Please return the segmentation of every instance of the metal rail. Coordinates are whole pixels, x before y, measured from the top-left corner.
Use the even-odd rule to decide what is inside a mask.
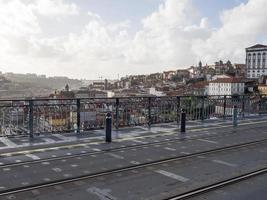
[[[67,178],[59,180],[56,180],[45,183],[39,183],[27,186],[25,186],[14,188],[4,190],[0,192],[0,197],[2,196],[25,192],[37,189],[40,189],[49,187],[59,185],[70,183],[83,180],[105,176],[128,171],[147,167],[152,166],[158,165],[175,161],[180,160],[182,160],[199,156],[202,156],[214,153],[222,152],[247,147],[247,146],[258,145],[263,144],[267,142],[267,138],[263,140],[257,141],[236,145],[220,148],[201,152],[188,155],[172,157],[173,158],[164,159],[156,161],[139,164],[137,164],[133,166],[124,167],[111,170],[109,170],[98,173],[83,175],[71,178]],[[176,198],[178,197],[174,197],[172,198]]]
[[[232,178],[225,180],[209,185],[193,190],[176,196],[165,199],[163,200],[179,200],[191,198],[208,192],[215,190],[219,188],[224,187],[228,185],[232,185],[233,184],[238,183],[247,179],[251,178],[267,173],[267,167],[257,170]]]
[[[153,124],[173,122],[179,122],[181,108],[185,110],[187,120],[202,120],[213,118],[213,117],[226,119],[232,116],[233,106],[237,107],[238,116],[241,118],[251,115],[256,115],[267,114],[267,97],[258,95],[254,96],[245,95],[235,96],[175,96],[153,97],[152,96],[142,97],[97,98],[63,99],[0,99],[0,136],[10,136],[15,135],[34,136],[34,134],[49,133],[56,133],[88,131],[94,129],[101,129],[105,127],[104,117],[107,112],[111,113],[113,118],[113,124],[114,128],[138,126],[138,125],[149,126]]]

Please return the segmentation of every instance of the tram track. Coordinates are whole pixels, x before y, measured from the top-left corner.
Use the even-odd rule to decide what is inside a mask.
[[[36,164],[44,162],[56,161],[64,159],[70,159],[78,157],[84,157],[109,153],[118,152],[124,150],[128,150],[140,148],[148,147],[156,145],[173,144],[178,143],[185,140],[184,139],[188,141],[194,141],[200,139],[210,139],[216,137],[216,135],[209,135],[207,136],[202,136],[190,138],[174,138],[167,140],[155,142],[148,142],[144,144],[128,145],[129,146],[111,148],[109,149],[105,149],[97,151],[93,151],[82,153],[77,153],[70,155],[56,156],[58,157],[41,158],[41,159],[25,161],[13,163],[3,164],[0,165],[0,168],[14,167],[32,164]],[[29,151],[23,151],[23,153],[12,155],[13,156],[21,156],[25,155],[29,153]],[[10,156],[9,153],[5,153],[7,154],[0,154],[0,158],[7,158]],[[267,138],[263,138],[265,139],[255,140],[251,142],[265,140],[267,140]],[[223,134],[225,135],[229,135],[233,133],[228,132],[226,133]]]
[[[132,170],[140,169],[148,167],[176,161],[183,160],[196,157],[201,156],[217,153],[234,150],[246,147],[263,144],[267,142],[267,139],[263,139],[257,141],[249,142],[241,144],[209,150],[188,155],[178,156],[173,157],[150,162],[143,163],[129,166],[113,169],[100,172],[82,175],[74,177],[66,178],[58,180],[55,180],[44,183],[38,183],[30,185],[7,189],[0,191],[0,197],[2,196],[20,193],[29,191],[33,190],[46,188],[54,186],[61,185],[84,180],[96,178],[103,176],[113,175],[119,173],[126,172]],[[261,171],[250,173],[221,182],[201,188],[199,188],[199,195],[202,189],[208,191],[207,187],[213,188],[217,188],[224,185],[232,183],[244,177],[242,176],[251,176],[254,174],[264,173],[267,171],[266,167]],[[173,200],[185,198],[189,197],[189,193],[184,193],[184,194],[170,198],[168,199]],[[191,191],[192,193],[195,192],[197,195],[197,191]]]
[[[253,178],[260,175],[267,173],[267,167],[257,170],[244,174],[234,177],[221,181],[205,186],[189,191],[175,196],[164,199],[165,200],[182,200],[187,199],[201,195],[215,190],[223,187],[241,182],[248,179]]]

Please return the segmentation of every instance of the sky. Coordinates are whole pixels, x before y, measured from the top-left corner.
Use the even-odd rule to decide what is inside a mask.
[[[197,64],[200,60],[205,64],[212,64],[218,60],[230,60],[234,63],[245,63],[245,48],[258,43],[267,44],[267,0],[261,0],[133,0],[0,0],[0,71],[7,72],[45,74],[49,76],[67,76],[72,78],[95,79],[114,79],[125,75],[153,73],[184,68]]]

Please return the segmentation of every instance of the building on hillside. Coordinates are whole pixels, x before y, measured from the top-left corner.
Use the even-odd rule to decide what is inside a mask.
[[[254,79],[258,78],[263,75],[267,75],[267,65],[266,61],[267,47],[266,45],[257,44],[246,49],[246,74],[247,78],[251,78]]]
[[[258,91],[260,95],[267,95],[267,85],[265,84],[259,84],[258,87]]]
[[[209,82],[209,86],[208,93],[210,95],[236,95],[236,94],[240,95],[244,94],[245,86],[245,84],[243,80],[238,78],[223,78],[219,79]]]
[[[208,95],[208,89],[209,83],[206,81],[202,81],[192,84],[191,89],[192,87],[192,94],[197,96]]]
[[[233,64],[233,65],[235,72],[235,77],[240,78],[245,78],[246,76],[246,65],[244,64],[235,64],[237,63]]]
[[[177,80],[181,81],[186,80],[188,80],[190,77],[190,72],[188,70],[182,69],[180,69],[176,71],[176,76]]]
[[[234,74],[234,70],[233,66],[230,61],[225,62],[227,63],[222,63],[224,62],[220,60],[221,61],[215,62],[215,71],[216,75],[228,74],[232,75]]]
[[[166,80],[171,80],[173,76],[174,77],[176,75],[176,71],[164,71],[163,74],[163,80],[168,81]]]

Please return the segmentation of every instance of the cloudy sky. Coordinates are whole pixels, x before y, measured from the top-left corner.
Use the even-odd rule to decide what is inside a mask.
[[[267,0],[261,0],[0,0],[0,71],[6,72],[31,73],[45,74],[51,76],[59,75],[77,78],[96,79],[100,77],[107,78],[116,78],[128,74],[138,74],[158,72],[165,70],[181,68],[197,64],[199,60],[210,64],[219,59],[243,63],[245,55],[244,48],[257,43],[267,44]]]

